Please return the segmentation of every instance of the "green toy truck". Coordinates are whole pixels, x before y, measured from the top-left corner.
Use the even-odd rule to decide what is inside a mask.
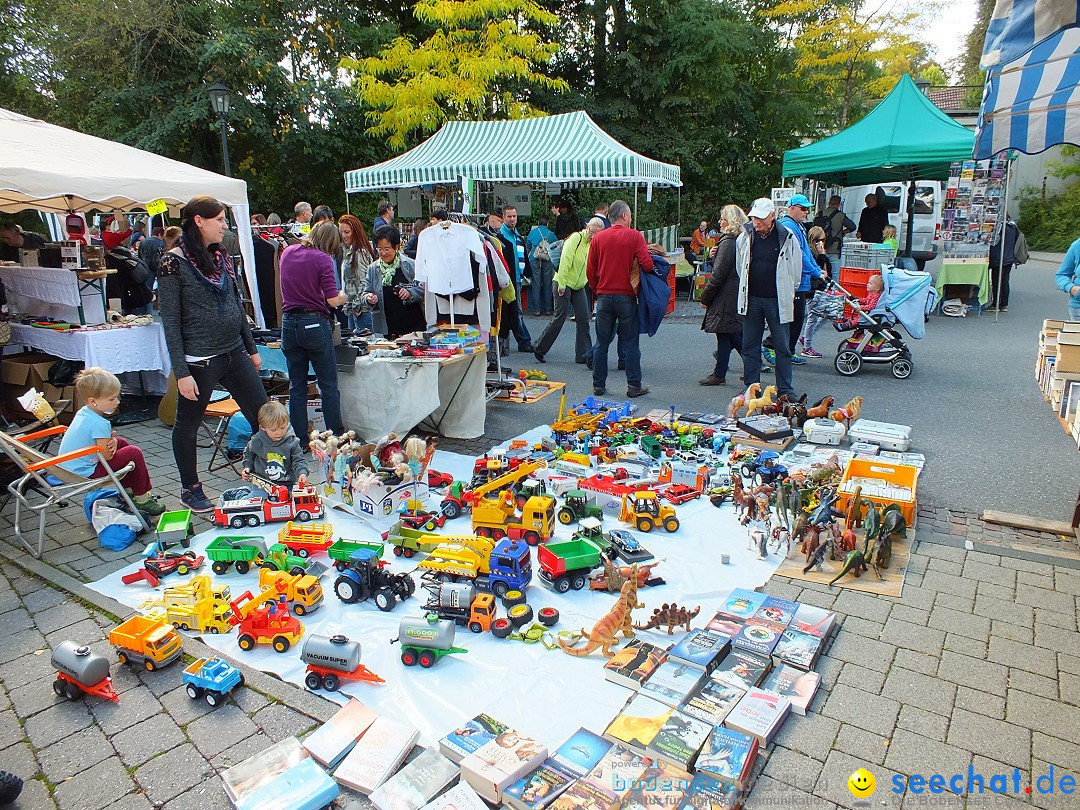
[[[329,547],[327,553],[330,559],[334,560],[334,568],[340,572],[349,567],[349,561],[352,553],[360,549],[367,549],[373,551],[377,560],[382,558],[385,548],[385,543],[381,542],[351,541],[343,539],[339,539]]]

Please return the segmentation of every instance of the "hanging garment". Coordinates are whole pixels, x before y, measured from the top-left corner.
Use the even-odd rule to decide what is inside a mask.
[[[442,222],[421,232],[417,243],[416,280],[424,285],[430,292],[440,295],[457,294],[475,289],[473,275],[471,271],[470,256],[483,262],[484,256],[477,230],[465,224]]]

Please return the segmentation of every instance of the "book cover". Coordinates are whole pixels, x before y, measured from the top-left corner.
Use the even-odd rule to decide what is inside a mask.
[[[588,781],[614,796],[621,797],[627,793],[635,781],[639,779],[646,770],[655,763],[652,758],[643,755],[620,744],[615,744],[601,760],[581,781]]]
[[[694,777],[682,800],[675,810],[736,810],[741,804],[743,796],[742,791],[736,787],[723,785],[706,773],[698,773]]]
[[[822,639],[817,637],[795,631],[788,628],[782,634],[772,653],[773,661],[786,663],[804,670],[811,670],[816,663],[820,652]]]
[[[500,721],[486,714],[480,714],[442,738],[439,744],[440,751],[446,756],[452,760],[459,763],[467,755],[474,752],[500,734],[508,730],[508,726]]]
[[[550,758],[538,767],[505,788],[502,797],[503,803],[514,810],[541,810],[551,804],[568,788],[577,780],[577,775]]]
[[[752,618],[741,628],[739,633],[731,640],[732,646],[746,650],[765,657],[770,657],[785,628],[781,625],[758,618]]]
[[[647,749],[655,758],[675,765],[686,770],[692,770],[694,763],[711,730],[711,726],[699,719],[676,710],[668,719],[654,738]]]
[[[712,674],[711,678],[743,689],[747,689],[758,686],[764,677],[772,660],[740,648],[733,648]]]
[[[381,810],[418,810],[445,789],[458,776],[460,769],[454,762],[438,752],[425,748],[419,755],[409,762],[373,792],[370,797],[372,803]]]
[[[767,745],[789,712],[791,705],[788,699],[773,692],[759,688],[749,689],[745,697],[731,710],[723,724],[728,728],[743,732],[757,738],[762,745]]]
[[[737,635],[741,628],[745,624],[746,618],[720,611],[706,624],[705,629],[725,636],[729,639]]]
[[[721,633],[703,629],[696,629],[688,633],[673,647],[668,652],[669,659],[677,659],[701,668],[708,674],[712,672],[731,648],[729,637]]]
[[[338,781],[363,793],[370,794],[395,771],[412,749],[419,735],[417,729],[384,717],[378,717],[342,761],[335,771],[334,776]]]
[[[462,779],[458,784],[444,792],[424,806],[421,810],[489,810],[489,808],[470,786]]]
[[[827,638],[835,628],[837,619],[836,613],[811,605],[800,603],[792,620],[789,624],[789,628],[794,630],[821,638]]]
[[[720,612],[747,619],[752,618],[756,612],[764,603],[767,597],[763,594],[740,588],[735,588],[720,608]]]
[[[719,725],[730,711],[744,695],[746,690],[718,680],[708,679],[679,707],[681,711],[712,725]]]
[[[655,735],[674,709],[639,691],[628,701],[608,726],[603,736],[616,743],[620,743],[643,753]]]
[[[755,613],[755,617],[786,626],[789,624],[798,608],[798,603],[772,596],[768,596],[762,605]]]
[[[698,758],[697,765],[698,772],[708,774],[723,784],[745,788],[759,749],[759,743],[756,738],[738,731],[718,726],[712,729]]]
[[[461,761],[462,775],[483,799],[494,804],[501,803],[503,791],[510,785],[539,766],[548,757],[548,750],[544,745],[515,731],[507,730]]]
[[[669,657],[657,669],[641,686],[639,693],[651,697],[672,707],[678,706],[695,690],[705,676],[705,671],[700,668]]]
[[[619,798],[613,793],[586,779],[578,779],[563,792],[550,806],[551,810],[615,810],[619,805]]]
[[[581,728],[569,738],[552,754],[551,759],[577,776],[583,776],[592,770],[612,748],[613,743],[592,731],[585,728]]]
[[[325,723],[305,739],[303,745],[314,758],[325,766],[332,768],[350,751],[356,742],[368,729],[378,717],[377,713],[356,699],[350,699],[348,703],[337,712]]]
[[[791,703],[791,711],[797,714],[805,715],[821,683],[821,677],[819,673],[811,671],[807,672],[786,664],[782,664],[773,668],[762,684],[762,688],[786,697]]]
[[[312,758],[307,757],[235,802],[237,810],[319,810],[332,802],[341,793],[338,785]]]
[[[300,763],[308,755],[296,737],[289,737],[276,743],[221,773],[221,777],[227,796],[235,802],[253,792],[279,775]]]
[[[684,769],[665,761],[654,761],[632,785],[622,800],[621,810],[675,810],[691,783],[692,775]]]
[[[605,678],[610,681],[637,690],[645,680],[657,669],[667,656],[667,651],[662,647],[635,638],[622,648],[610,659],[605,663],[604,670]]]

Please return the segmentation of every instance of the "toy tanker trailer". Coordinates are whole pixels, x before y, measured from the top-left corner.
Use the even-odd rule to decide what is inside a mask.
[[[453,646],[455,637],[455,621],[440,619],[436,613],[429,613],[424,617],[407,617],[402,619],[399,626],[399,637],[390,641],[402,643],[401,660],[404,665],[411,666],[418,664],[424,668],[430,668],[436,661],[444,656],[457,653],[467,653],[465,649]]]
[[[70,700],[77,700],[85,694],[95,695],[119,703],[119,697],[111,685],[110,666],[108,659],[91,651],[90,647],[67,640],[58,645],[54,650],[51,657],[52,665],[58,670],[53,685],[55,693]]]
[[[344,635],[325,636],[316,634],[308,636],[303,645],[300,656],[301,661],[307,665],[305,684],[311,691],[321,688],[331,691],[336,691],[342,681],[362,681],[372,683],[384,683],[383,679],[360,664],[361,648],[359,642],[351,641]]]

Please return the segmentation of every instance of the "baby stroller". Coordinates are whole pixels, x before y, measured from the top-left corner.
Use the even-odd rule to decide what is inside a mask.
[[[844,376],[855,376],[865,364],[889,364],[892,375],[898,379],[907,379],[913,373],[913,358],[898,326],[902,326],[913,339],[923,339],[927,315],[936,304],[936,295],[930,274],[896,267],[883,267],[881,272],[884,289],[876,307],[869,313],[855,310],[857,318],[840,317],[831,321],[838,332],[853,332],[852,336],[840,342],[834,362],[837,372]],[[841,294],[849,305],[854,305],[856,299],[833,280],[828,279],[828,288]]]

